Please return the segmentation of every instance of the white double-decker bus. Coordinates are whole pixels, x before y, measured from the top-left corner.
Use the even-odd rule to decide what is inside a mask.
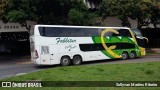
[[[136,29],[131,30],[130,28],[122,27],[100,27],[80,26],[73,26],[53,25],[35,25],[30,32],[30,37],[31,57],[31,61],[36,64],[43,65],[49,65],[60,64],[64,66],[70,65],[71,64],[78,65],[85,61],[102,60],[106,59],[105,60],[118,58],[127,59],[132,59],[145,55],[145,49],[143,43],[144,39],[140,31]]]

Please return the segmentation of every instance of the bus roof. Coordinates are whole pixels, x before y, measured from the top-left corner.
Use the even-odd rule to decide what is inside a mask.
[[[34,25],[37,27],[59,27],[72,28],[106,28],[119,29],[130,29],[127,27],[112,27],[98,26],[79,26],[65,25]]]

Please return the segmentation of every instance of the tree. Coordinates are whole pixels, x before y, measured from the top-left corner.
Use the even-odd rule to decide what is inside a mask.
[[[128,12],[127,8],[128,10],[127,5],[128,2],[127,1],[113,0],[103,0],[101,4],[100,5],[100,13],[103,18],[106,18],[108,16],[115,16],[122,20],[122,24],[123,26],[127,26],[130,27],[130,24],[128,20]]]
[[[96,22],[97,20],[98,14],[95,13],[97,12],[91,12],[84,3],[83,0],[79,0],[79,2],[73,2],[73,5],[71,9],[70,9],[68,14],[69,24],[78,25],[96,25],[100,23]]]
[[[122,25],[125,26],[131,27],[130,22],[129,24],[128,18],[130,18],[134,20],[137,19],[138,21],[138,28],[140,28],[145,25],[146,26],[150,24],[151,23],[152,23],[156,24],[159,20],[159,14],[160,10],[156,4],[153,4],[157,2],[154,0],[103,0],[100,6],[100,12],[101,16],[105,18],[105,17],[110,16],[115,16],[121,19],[122,21]]]
[[[17,22],[21,24],[23,26],[24,26],[29,30],[30,28],[27,24],[27,20],[34,21],[36,21],[37,17],[36,18],[36,13],[35,13],[37,10],[36,6],[35,6],[38,2],[34,0],[35,1],[29,0],[8,0],[8,4],[6,8],[3,8],[4,12],[5,13],[1,14],[1,19],[5,22]]]
[[[92,25],[94,17],[96,17],[96,15],[88,11],[87,7],[84,4],[83,0],[8,0],[7,6],[3,7],[1,11],[3,11],[0,15],[0,19],[1,19],[6,22],[17,22],[24,26],[29,30],[30,30],[30,28],[27,24],[27,21],[33,21],[37,23],[38,24],[65,24],[84,25]],[[80,19],[75,19],[75,17],[76,16]],[[1,0],[4,1],[6,0]]]
[[[92,25],[90,26],[94,25],[98,25],[100,23],[96,21],[98,20],[97,19],[98,15],[96,13],[92,13],[88,11],[80,11],[76,9],[71,9],[68,14],[68,17],[70,21],[70,24],[77,25],[88,25],[88,26]]]
[[[160,26],[160,9],[158,4],[159,3],[154,0],[150,0],[150,1],[146,3],[148,7],[150,17],[149,18],[150,22],[148,22],[153,24],[155,28],[159,28],[157,27],[159,23]]]
[[[8,5],[9,1],[10,0],[0,0],[0,18],[3,19],[4,19],[3,16],[4,18],[4,14]]]
[[[67,18],[68,13],[71,7],[72,7],[71,5],[72,1],[76,1],[74,0],[9,0],[9,3],[7,7],[2,9],[4,10],[2,11],[6,11],[2,14],[1,13],[1,18],[4,21],[5,18],[6,21],[9,22],[17,22],[24,26],[29,30],[31,28],[27,26],[27,21],[33,21],[39,24],[66,24],[68,23]]]
[[[142,28],[142,26],[150,27],[149,26],[149,24],[153,24],[156,29],[158,27],[156,27],[157,25],[159,20],[160,20],[159,16],[160,18],[159,14],[160,16],[160,9],[159,9],[156,1],[154,0],[145,0],[139,1],[139,4],[138,2],[137,4],[138,0],[135,2],[133,1],[135,0],[131,1],[134,2],[133,4],[129,5],[131,7],[136,9],[131,9],[130,12],[129,17],[134,20],[135,19],[139,20],[138,21],[138,28]]]

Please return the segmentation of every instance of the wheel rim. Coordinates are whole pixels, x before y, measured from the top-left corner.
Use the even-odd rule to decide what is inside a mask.
[[[131,57],[132,59],[135,58],[135,54],[133,53],[131,53],[130,55],[130,59]]]
[[[68,59],[64,58],[62,61],[62,62],[64,65],[68,65],[69,62]]]
[[[78,65],[81,64],[81,60],[82,61],[80,57],[74,57],[73,62],[74,65]]]
[[[128,57],[126,53],[123,53],[122,55],[122,59],[127,59]]]
[[[80,59],[79,58],[74,60],[74,64],[79,64],[80,63]]]

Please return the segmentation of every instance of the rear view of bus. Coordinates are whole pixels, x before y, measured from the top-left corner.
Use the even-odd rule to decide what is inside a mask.
[[[38,50],[36,47],[36,42],[35,44],[36,40],[35,41],[36,37],[35,39],[36,35],[37,31],[36,33],[36,27],[32,27],[30,31],[30,47],[31,57],[31,61],[36,64],[40,64],[40,60],[37,60],[39,57],[37,49]]]

